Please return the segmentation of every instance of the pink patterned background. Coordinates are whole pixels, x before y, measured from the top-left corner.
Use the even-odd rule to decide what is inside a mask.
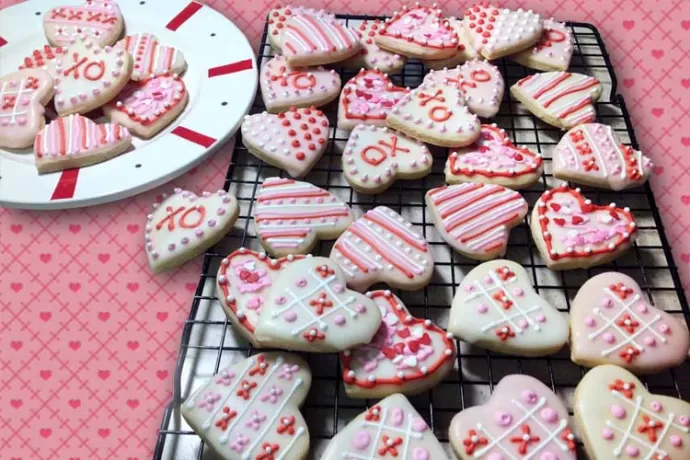
[[[142,249],[144,216],[158,194],[171,188],[172,184],[121,202],[79,210],[40,213],[0,209],[0,459],[150,459],[163,409],[171,398],[172,376],[182,328],[198,278],[201,257],[168,275],[152,276]],[[690,4],[685,0],[515,0],[494,2],[500,6],[530,8],[557,19],[590,22],[599,27],[610,53],[643,150],[656,161],[652,185],[685,287],[690,288],[690,46],[683,38],[690,34]],[[258,45],[264,17],[274,1],[214,0],[206,3],[225,13]],[[225,147],[209,161],[173,183],[195,191],[221,188],[229,152]],[[395,0],[337,2],[333,0],[302,1],[301,3],[344,13],[387,14],[402,5]],[[445,2],[447,14],[460,14],[470,2]],[[17,2],[0,0],[0,8]]]

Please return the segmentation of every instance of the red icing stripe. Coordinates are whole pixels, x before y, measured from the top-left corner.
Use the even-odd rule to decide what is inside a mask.
[[[0,47],[3,46],[8,43],[7,40],[6,40],[2,37],[0,37]]]
[[[201,9],[203,5],[199,3],[195,2],[191,2],[179,13],[168,23],[166,27],[170,30],[175,31],[194,15],[197,11]]]
[[[216,139],[184,127],[178,126],[170,132],[176,135],[191,142],[195,143],[204,147],[209,148],[216,142]]]
[[[253,65],[253,60],[251,59],[244,60],[216,67],[210,68],[208,71],[208,76],[209,78],[252,69]]]
[[[79,169],[69,169],[63,171],[51,197],[51,200],[68,199],[73,198],[78,177]]]

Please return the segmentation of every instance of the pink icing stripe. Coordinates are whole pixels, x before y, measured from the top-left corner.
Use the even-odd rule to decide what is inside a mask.
[[[385,252],[388,256],[394,259],[396,263],[407,268],[410,271],[417,274],[423,273],[423,268],[408,259],[394,246],[375,232],[374,232],[366,225],[365,225],[360,221],[356,221],[353,225],[372,240],[376,242],[377,246],[372,248],[378,252]]]

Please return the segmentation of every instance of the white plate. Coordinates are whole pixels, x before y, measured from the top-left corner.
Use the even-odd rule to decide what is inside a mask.
[[[37,175],[31,148],[24,153],[10,152],[0,149],[0,206],[34,209],[60,209],[99,204],[124,198],[160,185],[194,167],[227,141],[236,131],[254,99],[257,86],[257,72],[254,53],[245,36],[232,22],[208,6],[186,0],[120,0],[118,4],[123,14],[127,33],[148,32],[155,34],[162,44],[174,46],[184,54],[188,67],[183,78],[189,92],[189,102],[183,113],[166,129],[150,140],[134,139],[134,150],[106,162],[81,169]],[[31,0],[0,11],[0,74],[6,74],[17,69],[24,58],[47,43],[43,32],[42,21],[44,12],[62,3],[75,6],[83,3],[79,0]]]

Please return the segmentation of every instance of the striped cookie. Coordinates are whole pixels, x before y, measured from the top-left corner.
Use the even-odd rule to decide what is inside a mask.
[[[361,48],[359,34],[353,29],[347,27],[335,20],[306,14],[291,17],[285,24],[281,45],[282,51],[291,66],[303,66],[325,64],[341,61],[355,55]]]
[[[180,51],[173,47],[160,44],[156,36],[149,33],[136,34],[128,35],[116,44],[114,48],[124,48],[134,58],[134,62],[132,74],[130,78],[133,80],[140,80],[155,76],[170,74],[180,74],[184,72],[186,68],[186,62],[184,56]]]

